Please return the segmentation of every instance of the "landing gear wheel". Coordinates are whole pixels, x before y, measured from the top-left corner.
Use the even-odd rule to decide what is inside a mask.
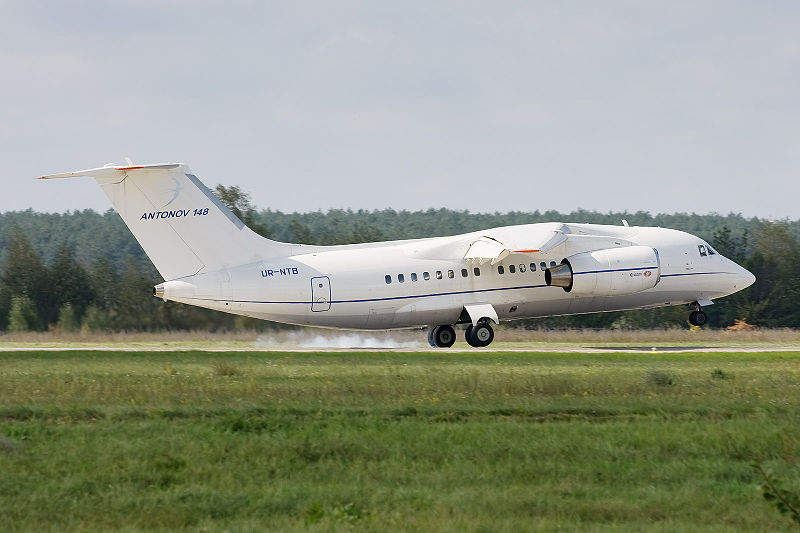
[[[429,344],[434,347],[444,348],[448,348],[452,346],[456,339],[456,333],[452,326],[446,325],[441,326],[437,326],[430,329],[428,336]]]
[[[481,322],[474,326],[468,326],[465,332],[465,337],[468,344],[473,347],[486,347],[493,341],[494,335],[493,328],[487,323]]]
[[[703,326],[707,320],[707,316],[702,310],[697,310],[690,313],[689,317],[689,321],[691,325],[696,326]]]
[[[468,344],[473,347],[478,347],[478,346],[473,338],[473,327],[471,324],[466,328],[465,333],[465,339]]]

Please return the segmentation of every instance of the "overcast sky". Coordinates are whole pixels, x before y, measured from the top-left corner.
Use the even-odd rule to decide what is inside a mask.
[[[125,1],[45,2],[0,0],[0,181],[0,211],[32,209],[53,212],[91,208],[104,212],[111,204],[91,179],[36,181],[35,176],[118,163],[186,162],[207,185],[238,185],[250,192],[255,206],[290,211],[344,208],[422,209],[444,207],[482,212],[535,209],[721,213],[735,212],[773,218],[800,218],[800,2],[643,2],[347,2]]]

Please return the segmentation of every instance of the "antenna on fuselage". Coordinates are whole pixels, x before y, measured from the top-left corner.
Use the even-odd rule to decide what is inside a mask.
[[[622,219],[622,225],[625,227],[629,227],[628,221],[626,219]]]

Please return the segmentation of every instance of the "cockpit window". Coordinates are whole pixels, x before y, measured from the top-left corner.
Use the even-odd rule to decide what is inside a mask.
[[[701,256],[707,256],[706,247],[703,245],[698,245],[699,252]]]
[[[716,253],[710,246],[706,245],[707,250],[709,255],[716,255]]]

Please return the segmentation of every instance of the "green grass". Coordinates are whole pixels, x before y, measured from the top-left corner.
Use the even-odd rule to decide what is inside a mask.
[[[762,501],[751,461],[758,460],[784,475],[788,483],[797,482],[800,447],[800,353],[591,354],[438,352],[434,353],[140,352],[0,352],[0,513],[3,531],[203,530],[348,531],[722,531],[791,530],[792,523]]]

